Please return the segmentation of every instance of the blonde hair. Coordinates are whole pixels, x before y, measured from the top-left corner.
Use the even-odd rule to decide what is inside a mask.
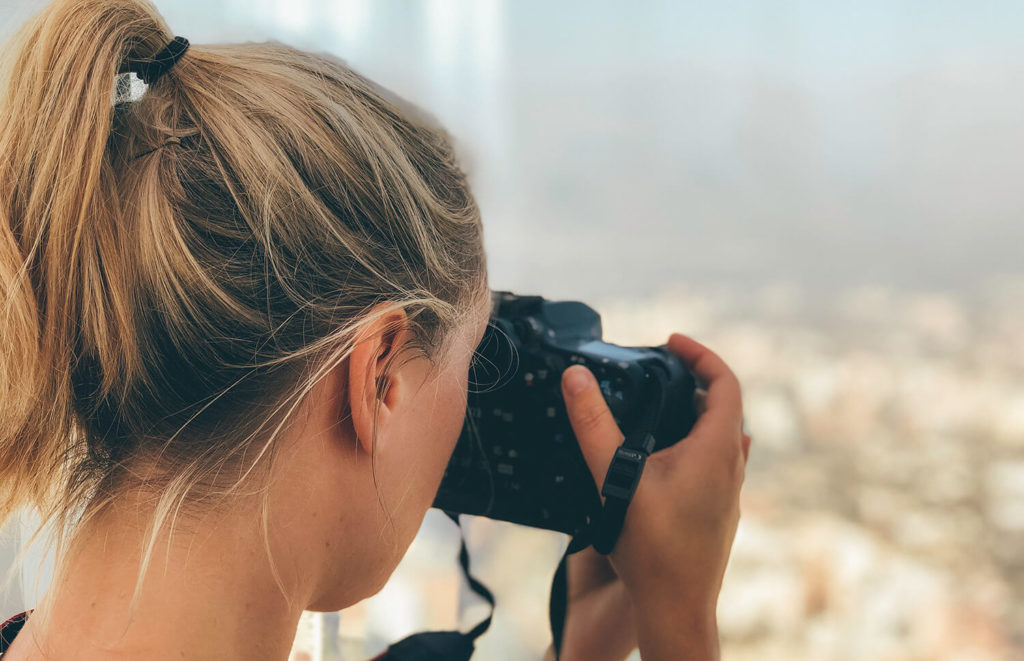
[[[297,50],[277,42],[192,46],[171,70],[131,101],[114,81],[127,59],[151,57],[174,36],[157,11],[147,0],[56,0],[33,18],[5,45],[0,63],[0,304],[0,524],[24,506],[38,509],[44,525],[56,529],[57,560],[86,522],[128,489],[144,488],[155,500],[154,518],[135,598],[159,529],[202,501],[235,493],[246,477],[270,470],[276,439],[314,384],[349,355],[360,330],[389,312],[403,309],[413,339],[407,348],[434,361],[488,290],[480,215],[447,133],[426,113],[358,74],[334,56]],[[389,360],[377,390],[378,403],[392,365]]]

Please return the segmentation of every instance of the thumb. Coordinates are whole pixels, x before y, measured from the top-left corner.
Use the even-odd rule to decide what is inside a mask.
[[[603,483],[609,466],[617,449],[623,442],[624,436],[616,423],[593,374],[585,366],[577,364],[569,367],[562,373],[562,390],[570,422],[584,457],[599,489]]]

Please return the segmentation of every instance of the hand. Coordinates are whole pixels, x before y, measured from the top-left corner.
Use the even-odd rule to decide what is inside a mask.
[[[725,363],[709,349],[678,333],[669,337],[668,348],[684,362],[706,386],[705,409],[687,438],[650,456],[626,516],[617,544],[608,558],[627,588],[635,609],[638,640],[644,658],[679,658],[682,650],[697,658],[718,658],[717,626],[715,616],[717,600],[739,518],[739,496],[751,439],[742,432],[742,406],[739,382]],[[596,483],[601,485],[615,451],[624,439],[591,373],[584,366],[572,366],[563,373],[562,384],[570,421]],[[577,375],[588,377],[582,389],[574,393],[570,382]]]
[[[607,557],[589,547],[569,556],[567,562],[567,605],[560,657],[561,661],[624,661],[638,645],[633,619],[633,607],[626,587],[618,577]],[[549,648],[544,661],[555,661],[553,648]]]

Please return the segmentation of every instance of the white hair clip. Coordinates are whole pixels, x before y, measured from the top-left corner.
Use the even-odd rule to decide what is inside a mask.
[[[124,103],[129,103],[137,101],[144,95],[147,85],[133,72],[120,73],[115,76],[114,86],[112,90],[111,99],[111,104],[114,106]]]

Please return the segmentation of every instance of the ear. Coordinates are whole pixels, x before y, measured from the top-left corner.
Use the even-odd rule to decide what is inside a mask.
[[[398,376],[396,369],[400,363],[392,362],[392,373],[385,379],[383,372],[385,366],[406,343],[410,335],[406,327],[408,319],[404,310],[398,309],[381,316],[361,332],[348,359],[348,394],[353,427],[359,444],[368,454],[372,453],[375,402],[377,398],[378,385],[382,384],[383,390],[376,423],[381,427],[385,426],[394,409],[400,391],[405,385]]]

